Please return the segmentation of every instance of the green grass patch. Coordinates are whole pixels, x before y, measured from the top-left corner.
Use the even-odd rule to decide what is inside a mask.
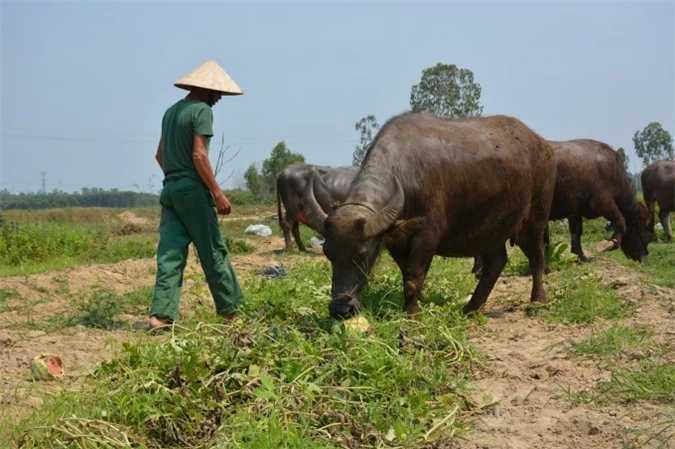
[[[469,327],[476,325],[461,314],[453,303],[428,302],[416,320],[405,319],[400,309],[400,276],[393,276],[390,262],[384,261],[366,292],[366,307],[363,314],[371,328],[362,332],[328,318],[327,308],[330,292],[330,270],[324,258],[290,265],[288,275],[280,278],[251,277],[246,283],[247,300],[242,319],[225,325],[214,322],[211,303],[202,305],[163,338],[145,338],[134,344],[125,344],[122,356],[101,366],[87,384],[97,395],[85,396],[71,408],[62,400],[59,418],[50,407],[22,424],[21,441],[26,447],[95,447],[108,436],[136,447],[258,447],[262,448],[427,447],[437,441],[450,441],[468,436],[472,415],[486,403],[469,381],[469,369],[483,360],[468,342]],[[427,287],[431,297],[446,298],[451,286],[432,282]],[[95,301],[105,305],[95,322],[110,323],[112,297]]]
[[[639,265],[636,263],[627,263],[628,261],[623,261],[624,264],[649,277],[650,282],[665,287],[675,289],[675,243],[663,243],[653,244],[649,245],[649,265]]]
[[[16,290],[8,288],[0,288],[0,313],[3,313],[12,309],[9,303],[9,299],[18,299],[20,296]]]
[[[84,293],[75,294],[67,293],[71,306],[68,310],[43,316],[38,319],[32,319],[7,326],[12,329],[39,330],[49,334],[61,329],[78,325],[93,328],[107,330],[114,330],[129,327],[129,323],[124,320],[122,315],[126,314],[135,315],[145,315],[149,307],[153,292],[153,287],[149,286],[121,294],[102,287],[92,289]],[[25,306],[20,309],[25,314],[27,310],[47,301],[44,297],[39,300]]]
[[[131,314],[138,315],[145,314],[148,310],[153,293],[153,287],[145,287],[122,294],[119,294],[113,291],[104,289],[98,289],[79,299],[77,306],[78,313],[72,321],[76,324],[81,324],[88,327],[110,330],[122,327],[127,323],[120,319],[120,314]]]
[[[579,342],[570,342],[569,353],[578,357],[616,357],[630,350],[643,349],[647,347],[651,347],[655,346],[651,338],[653,334],[647,326],[626,326],[615,322],[611,327],[603,332],[598,332],[594,331],[586,340]]]
[[[631,365],[617,367],[612,373],[610,381],[602,382],[597,385],[597,400],[614,401],[618,399],[625,402],[633,402],[645,400],[667,404],[672,404],[675,393],[675,364],[660,357],[646,357]]]
[[[565,270],[547,275],[547,291],[550,303],[544,304],[531,304],[529,308],[529,315],[543,317],[555,322],[565,322],[579,324],[589,324],[594,322],[598,319],[614,320],[628,316],[635,310],[635,305],[618,294],[614,289],[602,283],[601,279],[593,272],[591,267],[581,266],[570,266]]]

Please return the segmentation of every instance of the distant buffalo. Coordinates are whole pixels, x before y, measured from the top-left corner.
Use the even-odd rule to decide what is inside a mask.
[[[584,253],[581,244],[581,236],[583,231],[582,218],[592,219],[602,217],[610,221],[613,234],[605,251],[620,248],[628,258],[645,263],[648,261],[648,244],[654,237],[648,228],[649,216],[646,206],[638,201],[618,153],[606,144],[595,140],[587,139],[579,139],[567,141],[549,141],[553,148],[556,161],[556,176],[555,187],[549,220],[567,219],[571,237],[571,252],[584,262],[589,260]],[[480,276],[482,263],[479,259],[475,259],[472,271]],[[548,227],[545,244],[549,245]],[[546,266],[546,273],[551,270]]]
[[[463,309],[465,313],[479,310],[485,303],[507,260],[506,241],[522,233],[527,241],[524,248],[533,272],[531,300],[545,302],[547,297],[542,283],[544,264],[543,236],[550,210],[555,180],[555,163],[550,145],[518,119],[504,116],[451,120],[418,113],[407,113],[391,119],[383,126],[369,147],[361,167],[342,204],[330,210],[325,209],[317,200],[326,189],[320,176],[308,183],[304,206],[309,223],[326,237],[323,249],[332,266],[332,300],[328,309],[334,318],[348,318],[360,310],[360,293],[367,283],[368,275],[382,249],[386,248],[402,272],[406,313],[416,313],[426,277],[434,256],[465,257],[484,255],[484,273],[469,302]]]
[[[654,205],[656,201],[659,206],[659,219],[665,231],[667,240],[671,241],[673,237],[669,221],[669,213],[675,211],[675,161],[660,160],[653,163],[646,167],[642,173],[641,178],[645,202],[649,211],[651,218],[650,223],[651,231],[654,231]]]
[[[285,246],[286,250],[293,250],[293,244],[291,238],[291,231],[300,251],[307,251],[300,237],[299,222],[309,226],[304,213],[302,199],[307,184],[313,172],[322,179],[326,187],[326,195],[319,199],[322,206],[326,208],[341,201],[347,193],[349,185],[358,171],[358,167],[353,166],[337,167],[337,168],[307,164],[294,164],[287,167],[278,174],[276,181],[278,212],[279,224],[284,234]],[[282,216],[282,202],[286,213]]]
[[[610,240],[612,244],[606,249],[610,250],[620,248],[628,258],[638,261],[646,262],[648,258],[647,244],[654,238],[648,231],[648,214],[646,206],[637,200],[635,191],[631,185],[619,154],[605,143],[589,139],[578,139],[562,142],[551,141],[556,159],[556,182],[549,220],[556,220],[567,218],[571,237],[571,252],[577,255],[582,262],[588,260],[581,248],[582,218],[592,219],[602,217],[612,222],[614,232]]]

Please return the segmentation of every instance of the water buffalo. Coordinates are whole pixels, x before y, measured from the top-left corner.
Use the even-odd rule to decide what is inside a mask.
[[[614,230],[608,250],[620,248],[629,259],[646,262],[648,257],[647,244],[652,238],[647,231],[648,216],[646,207],[637,200],[619,154],[605,143],[590,139],[576,139],[562,142],[550,141],[555,153],[557,171],[555,189],[551,209],[550,220],[557,220],[567,218],[571,237],[571,252],[577,255],[581,261],[588,261],[581,247],[581,236],[583,231],[582,218],[592,219],[602,217],[612,222]]]
[[[530,300],[545,302],[547,297],[542,284],[544,261],[543,235],[547,222],[555,181],[555,164],[551,147],[537,134],[517,119],[505,116],[451,120],[418,113],[406,113],[388,120],[371,143],[360,169],[343,203],[332,210],[324,210],[316,199],[325,188],[319,177],[308,183],[304,201],[308,221],[325,236],[323,249],[332,266],[332,300],[328,309],[334,318],[347,318],[357,313],[360,307],[359,294],[367,283],[367,277],[382,248],[386,248],[403,273],[405,310],[409,314],[416,313],[427,272],[435,255],[447,257],[469,257],[484,254],[484,273],[463,312],[468,313],[481,309],[507,261],[506,241],[522,232],[528,241],[524,248],[534,275]]]
[[[326,208],[342,200],[347,193],[349,185],[358,171],[358,167],[348,166],[334,168],[309,164],[294,164],[287,167],[278,174],[276,182],[279,224],[284,234],[285,248],[290,251],[293,247],[291,239],[291,231],[300,251],[306,251],[299,232],[299,222],[308,225],[303,209],[302,198],[308,181],[313,172],[323,180],[326,187],[327,196],[319,199],[322,206]],[[282,215],[281,203],[283,203],[286,214]]]
[[[654,237],[648,230],[649,217],[646,206],[638,202],[618,153],[605,143],[589,139],[577,139],[568,141],[549,141],[553,148],[556,161],[556,181],[549,221],[567,219],[571,237],[571,252],[584,262],[589,260],[585,255],[581,246],[582,218],[593,219],[603,216],[610,221],[613,234],[609,245],[603,250],[613,250],[620,247],[628,258],[646,263],[648,259],[647,245]],[[480,278],[481,260],[475,259],[472,271]],[[544,241],[549,245],[548,226]],[[551,271],[547,265],[545,272]]]
[[[645,202],[649,211],[650,217],[650,229],[653,234],[654,230],[654,203],[658,201],[659,207],[659,219],[665,231],[667,240],[671,241],[673,237],[669,221],[669,213],[675,211],[675,161],[661,160],[651,164],[643,170],[641,178]]]

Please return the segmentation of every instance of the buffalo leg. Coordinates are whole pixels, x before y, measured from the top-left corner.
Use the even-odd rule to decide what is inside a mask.
[[[550,249],[550,230],[547,222],[543,236],[543,249],[545,255]],[[528,253],[527,244],[527,239],[524,233],[521,233],[518,237],[516,241],[518,246],[523,252],[527,258]],[[550,267],[547,262],[546,257],[544,257],[544,274],[549,274],[553,271]],[[529,263],[529,256],[528,261]]]
[[[475,257],[474,258],[474,263],[471,271],[475,276],[478,279],[480,279],[482,274],[483,267],[483,263],[482,256],[477,256]]]
[[[626,232],[627,228],[625,219],[623,215],[616,205],[612,203],[610,208],[602,215],[613,223],[614,232],[610,240],[614,243],[613,249],[619,248],[623,237]]]
[[[654,227],[655,223],[655,199],[652,194],[645,189],[643,193],[644,195],[644,199],[648,212],[648,230],[653,233],[655,233]]]
[[[468,314],[479,310],[485,303],[504,267],[507,261],[507,256],[506,247],[505,245],[492,252],[484,254],[480,256],[483,266],[481,272],[481,276],[476,288],[469,302],[463,307],[463,312]]]
[[[433,254],[422,250],[428,244],[419,242],[412,242],[408,250],[390,250],[390,254],[401,270],[403,278],[404,301],[404,310],[407,314],[412,315],[416,314],[418,310],[418,305],[424,285],[425,279],[433,259]],[[419,251],[414,249],[419,247]]]
[[[285,245],[286,250],[293,250],[293,244],[291,238],[291,230],[292,226],[288,222],[288,215],[282,220],[280,220],[280,226],[282,229],[284,237]]]
[[[588,262],[589,260],[585,255],[582,248],[581,243],[581,236],[583,231],[582,218],[581,216],[574,216],[568,218],[568,223],[569,229],[571,236],[571,252],[577,256],[581,262]]]
[[[528,260],[532,274],[532,282],[531,301],[543,303],[547,302],[546,294],[543,285],[543,275],[547,267],[545,262],[545,242],[547,239],[546,227],[543,231],[539,226],[533,225],[528,225],[525,232],[527,233],[526,238],[521,248],[525,254]]]
[[[292,227],[292,233],[300,251],[306,252],[307,250],[302,241],[301,238],[299,230],[299,221],[295,221]]]
[[[669,221],[669,211],[665,209],[661,208],[659,212],[659,218],[665,232],[667,241],[672,241],[673,237],[672,232]]]

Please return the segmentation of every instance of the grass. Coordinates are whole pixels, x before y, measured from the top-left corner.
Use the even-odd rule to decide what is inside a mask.
[[[547,292],[549,299],[548,304],[531,304],[528,311],[529,315],[539,317],[554,322],[581,324],[591,324],[600,319],[615,320],[629,316],[635,309],[636,305],[620,295],[610,286],[603,284],[598,275],[593,272],[592,267],[581,265],[574,265],[561,272],[555,272],[548,275],[547,283],[548,285]]]
[[[96,287],[85,292],[73,293],[64,290],[59,294],[69,302],[67,309],[56,313],[51,313],[8,325],[3,328],[18,330],[39,330],[49,334],[64,328],[80,325],[90,328],[109,330],[128,328],[129,324],[123,319],[123,315],[144,315],[147,311],[152,293],[152,287],[144,287],[121,294],[102,287]],[[14,307],[13,309],[27,315],[37,306],[51,301],[48,297],[44,296],[39,299],[23,303],[21,307]],[[3,303],[0,298],[0,312]]]
[[[629,428],[624,431],[626,442],[622,445],[622,449],[639,449],[649,447],[656,449],[665,449],[670,448],[673,441],[675,441],[675,409],[671,409],[664,412],[662,421],[645,429]]]
[[[472,415],[484,405],[469,381],[469,370],[482,359],[467,341],[471,323],[451,303],[427,305],[417,321],[403,318],[396,300],[377,301],[381,292],[399,291],[400,280],[391,275],[391,262],[384,261],[366,295],[364,315],[371,325],[364,333],[328,319],[326,310],[328,295],[326,261],[320,259],[294,265],[287,277],[274,279],[251,277],[246,286],[248,300],[243,319],[226,326],[213,321],[211,305],[200,306],[165,338],[146,339],[124,346],[123,355],[99,368],[75,402],[66,401],[69,392],[58,393],[43,410],[14,429],[12,435],[26,447],[98,447],[106,440],[113,447],[123,447],[127,440],[135,447],[199,447],[214,444],[219,447],[328,447],[427,447],[435,441],[459,440],[468,434]],[[98,297],[97,323],[110,324],[108,309],[115,300]],[[429,288],[431,296],[444,296],[431,282]]]
[[[573,355],[579,357],[593,357],[597,356],[608,357],[617,357],[634,350],[649,348],[655,346],[652,339],[653,333],[645,326],[627,326],[613,322],[612,326],[603,332],[598,332],[594,330],[588,338],[581,342],[570,342],[569,352]]]
[[[157,225],[159,218],[159,208],[136,208],[128,210],[135,215],[148,220],[150,224],[141,226],[141,233],[121,236],[117,232],[125,225],[117,210],[101,208],[69,208],[61,209],[26,211],[8,211],[5,223],[0,229],[0,277],[33,274],[96,263],[113,263],[128,259],[151,258],[156,252],[158,240]],[[244,239],[252,237],[244,233],[246,225],[261,221],[252,219],[250,220],[221,220],[220,225],[229,250],[233,253],[245,254],[253,251],[254,247]],[[248,206],[251,211],[260,212],[259,208]]]

